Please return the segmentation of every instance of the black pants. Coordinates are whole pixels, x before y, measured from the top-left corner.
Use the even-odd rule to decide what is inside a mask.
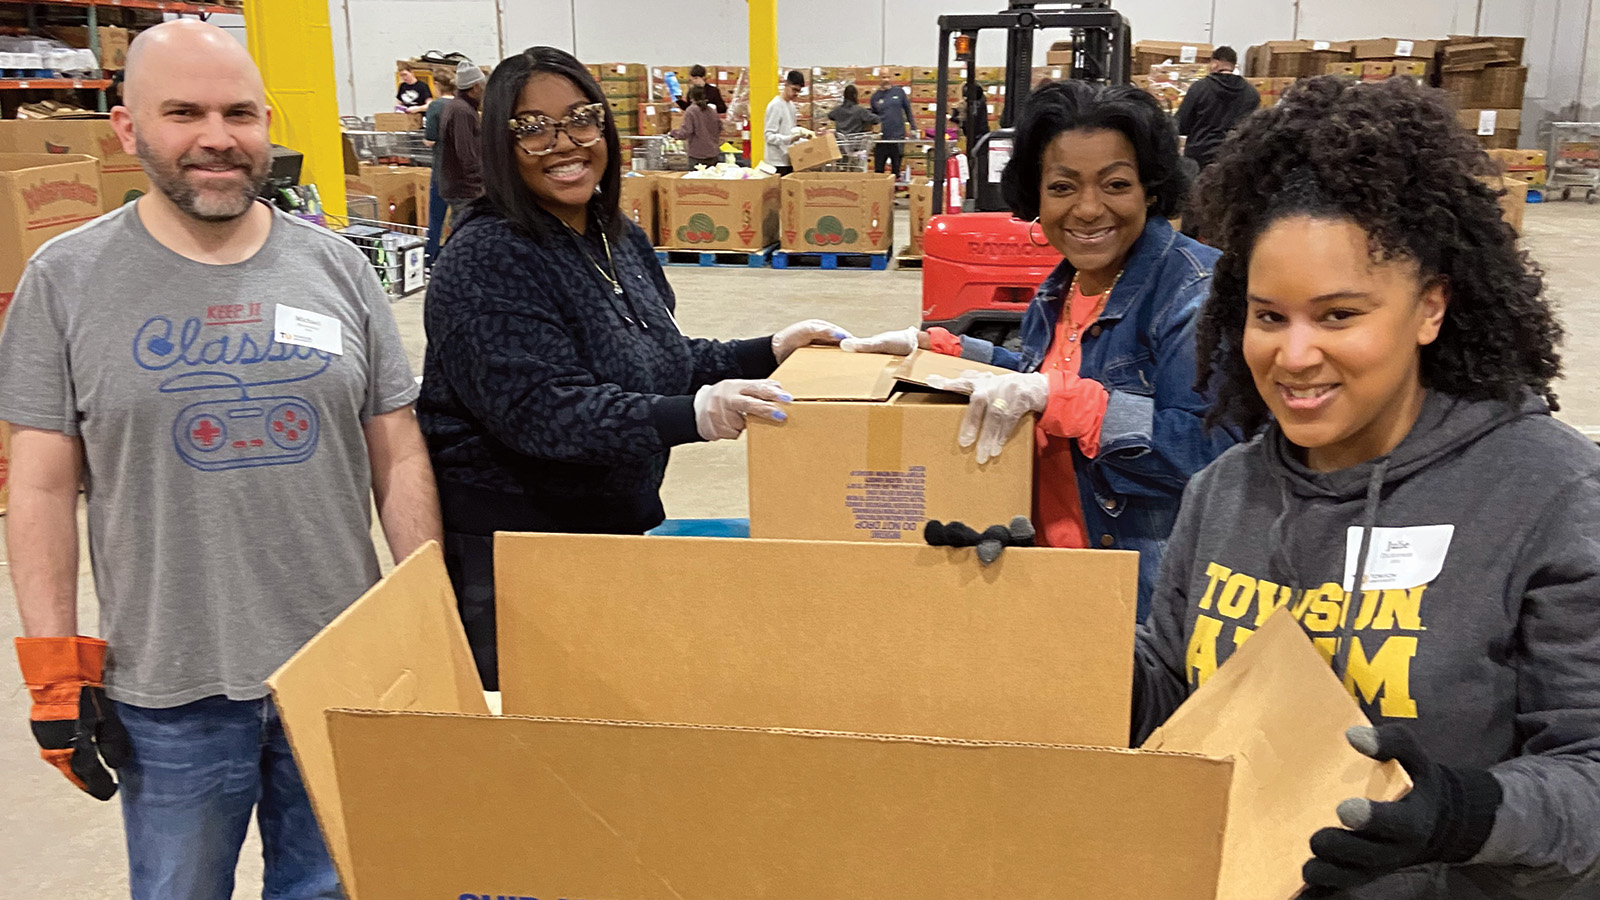
[[[456,532],[445,530],[444,535],[444,552],[447,569],[457,600],[459,612],[484,690],[498,691],[493,537]]]
[[[709,168],[714,168],[721,161],[719,157],[715,156],[701,158],[690,156],[688,160],[691,166],[703,165]]]
[[[880,173],[886,172],[886,162],[896,177],[901,174],[904,148],[901,144],[879,144],[874,147],[874,171]]]

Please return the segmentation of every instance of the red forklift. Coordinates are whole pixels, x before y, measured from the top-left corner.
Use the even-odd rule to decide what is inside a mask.
[[[1012,218],[1000,193],[1000,175],[1011,156],[1014,126],[1032,86],[1034,40],[1037,31],[1067,32],[1072,40],[1073,58],[1069,78],[1104,83],[1129,83],[1131,68],[1131,28],[1108,0],[1056,3],[1010,0],[1009,9],[989,15],[941,15],[936,124],[949,121],[948,99],[953,52],[958,78],[964,74],[962,130],[969,142],[964,167],[938,125],[930,175],[934,179],[932,209],[924,241],[922,325],[978,337],[1015,351],[1020,345],[1020,321],[1037,288],[1062,259],[1031,224]],[[1007,40],[1005,99],[998,130],[990,132],[987,101],[978,84],[976,59],[979,34],[986,31],[1003,31]],[[952,185],[951,172],[962,172]]]

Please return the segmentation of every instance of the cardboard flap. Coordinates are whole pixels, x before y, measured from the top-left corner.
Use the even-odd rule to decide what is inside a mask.
[[[79,162],[92,163],[96,162],[95,157],[79,154],[13,153],[0,153],[0,171],[9,172],[25,171],[31,169],[59,166],[69,163]]]
[[[1144,743],[1144,748],[1234,758],[1236,765],[1219,897],[1235,900],[1289,900],[1302,888],[1301,867],[1309,855],[1308,840],[1317,829],[1339,825],[1335,811],[1341,800],[1355,796],[1394,800],[1409,788],[1409,781],[1397,763],[1377,763],[1351,748],[1344,733],[1351,726],[1371,724],[1288,610],[1280,609]]]
[[[897,383],[901,382],[926,387],[929,375],[958,379],[967,370],[996,374],[1016,374],[1011,370],[920,349],[907,356],[848,352],[831,347],[814,346],[797,349],[771,376],[796,400],[885,400],[893,393]]]
[[[993,565],[981,568],[971,550],[896,544],[502,533],[496,537],[497,620],[503,701],[506,714],[740,726],[801,728],[1124,747],[1129,733],[1137,569],[1137,555],[1107,551],[1009,550]]]
[[[333,708],[400,709],[481,714],[490,714],[460,620],[439,544],[429,541],[334,620],[266,680],[273,697],[334,862],[348,891],[353,883],[345,818],[335,777],[334,754],[328,737],[327,711]]]
[[[1058,747],[913,741],[849,735],[550,720],[335,712],[329,716],[361,900],[435,900],[442,897],[603,897],[615,900],[669,900],[912,897],[937,900],[1055,897],[1103,900],[1213,900],[1231,766],[1227,761],[1186,756]]]

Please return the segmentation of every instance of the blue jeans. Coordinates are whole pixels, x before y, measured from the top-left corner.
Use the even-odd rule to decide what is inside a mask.
[[[263,900],[339,900],[343,894],[275,707],[270,700],[232,701],[218,695],[174,708],[156,709],[114,704],[132,739],[133,760],[119,772],[133,900],[229,900],[233,894],[237,862],[252,810],[256,809],[265,865]]]
[[[431,267],[438,256],[447,208],[438,190],[439,181],[437,171],[433,171],[430,176],[429,195],[429,220],[427,224],[427,238],[425,248],[425,264]]]

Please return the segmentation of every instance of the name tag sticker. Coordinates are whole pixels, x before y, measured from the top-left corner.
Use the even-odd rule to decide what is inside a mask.
[[[343,355],[341,321],[327,315],[277,303],[275,310],[274,339],[278,342],[291,345],[308,347],[332,354]]]
[[[1453,537],[1454,525],[1430,525],[1392,528],[1381,527],[1373,528],[1363,577],[1365,590],[1390,589],[1408,589],[1428,584],[1440,575]],[[1346,591],[1352,591],[1360,550],[1363,528],[1350,526],[1347,530],[1346,565],[1343,586]]]

